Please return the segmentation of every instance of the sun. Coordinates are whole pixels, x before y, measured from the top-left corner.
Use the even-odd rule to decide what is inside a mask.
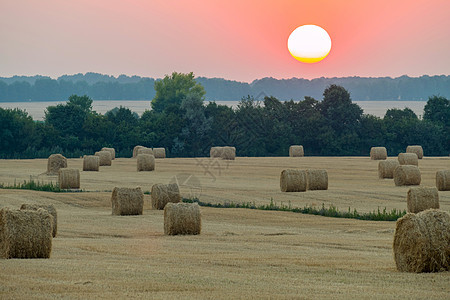
[[[331,49],[331,39],[327,32],[321,27],[314,25],[304,25],[295,29],[290,35],[288,39],[288,50],[293,57],[298,60],[305,63],[315,63],[324,59],[329,53]]]

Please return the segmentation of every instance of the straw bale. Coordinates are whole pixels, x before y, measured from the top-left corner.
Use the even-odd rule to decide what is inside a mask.
[[[143,171],[151,171],[155,170],[155,159],[154,155],[146,154],[138,154],[137,157],[137,170],[138,172]]]
[[[383,160],[378,163],[378,174],[380,179],[389,178],[391,178],[392,179],[394,175],[394,171],[397,166],[399,166],[399,164],[398,160]]]
[[[141,154],[154,155],[154,153],[152,149],[151,148],[143,147],[139,149],[137,153],[139,154],[137,155]]]
[[[195,235],[200,234],[201,230],[201,215],[199,205],[196,203],[167,203],[164,209],[164,233],[167,235],[188,235],[186,234]]]
[[[327,190],[328,188],[328,177],[327,170],[323,169],[307,169],[306,172],[307,181],[307,185],[306,189],[309,190]]]
[[[225,147],[211,147],[210,152],[210,157],[213,158],[221,158],[223,154],[223,148]]]
[[[29,210],[9,210],[7,207],[0,209],[0,258],[49,258],[51,253],[52,245],[52,236],[53,218],[45,209],[38,209],[37,211]]]
[[[109,151],[111,154],[111,159],[114,160],[115,160],[115,150],[114,148],[110,148],[104,147],[100,150],[103,151]]]
[[[439,203],[439,196],[437,188],[433,187],[411,187],[407,194],[407,211],[413,213],[417,213],[431,208],[438,209],[440,208]]]
[[[53,217],[52,222],[53,225],[52,230],[52,236],[56,238],[57,230],[57,212],[54,206],[50,204],[49,205],[41,204],[22,204],[20,208],[22,210],[31,210],[36,211],[39,209],[43,209],[47,211]]]
[[[387,159],[387,151],[385,147],[372,147],[370,150],[370,156],[371,160],[383,160]]]
[[[411,145],[406,147],[406,153],[415,153],[418,157],[418,159],[422,159],[423,157],[423,150],[422,146],[418,145]]]
[[[100,152],[95,152],[95,156],[98,156],[99,158],[99,166],[111,166],[112,163],[111,152],[107,151],[98,151]]]
[[[433,209],[429,209],[416,214],[409,213],[397,220],[393,246],[394,257],[397,269],[402,272],[430,272],[449,271],[450,259],[450,214],[445,211]]]
[[[57,175],[60,168],[67,168],[67,160],[63,155],[59,154],[51,154],[48,159],[47,170],[47,174],[52,175]]]
[[[394,170],[394,182],[396,186],[411,185],[420,185],[421,179],[421,175],[420,171],[418,167],[413,165],[398,165]]]
[[[236,154],[236,149],[235,147],[225,146],[224,148],[223,146],[222,158],[226,160],[235,160]]]
[[[83,171],[99,171],[100,160],[99,156],[93,155],[85,155],[83,158]]]
[[[153,151],[155,158],[166,158],[166,153],[165,148],[153,148]]]
[[[436,186],[439,191],[449,191],[450,189],[450,170],[440,170],[436,172]]]
[[[64,168],[59,170],[59,187],[62,189],[79,189],[80,187],[80,173],[78,169],[66,168]]]
[[[113,190],[111,199],[112,207],[112,215],[142,215],[143,211],[144,199],[144,195],[140,187],[132,188],[124,188],[115,187]]]
[[[144,146],[138,145],[134,147],[133,152],[133,158],[137,157],[138,153],[138,150],[142,148],[146,148]]]
[[[402,165],[413,165],[418,166],[418,158],[416,154],[414,153],[399,153],[398,158],[399,164]]]
[[[153,209],[164,209],[165,205],[170,202],[171,203],[177,203],[181,201],[181,197],[178,185],[177,183],[172,183],[168,184],[153,184],[151,191],[151,201]]]
[[[282,192],[301,192],[306,191],[307,185],[307,178],[306,171],[302,170],[291,169],[287,169],[282,171],[280,177],[280,188]]]
[[[302,145],[291,145],[289,148],[289,156],[292,157],[303,157],[304,155],[304,149]]]

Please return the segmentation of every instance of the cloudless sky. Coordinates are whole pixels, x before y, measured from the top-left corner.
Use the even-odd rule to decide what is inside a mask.
[[[95,72],[113,75],[136,75],[160,78],[173,71],[192,72],[197,76],[216,77],[248,82],[263,77],[287,78],[294,77],[306,78],[356,76],[373,77],[392,76],[450,75],[450,0],[284,0],[276,1],[260,0],[250,1],[240,0],[69,0],[0,0],[0,76],[25,75],[46,75],[55,78],[64,74]],[[306,24],[314,24],[322,27],[331,35],[332,47],[329,56],[319,63],[307,64],[296,61],[287,50],[287,40],[291,32],[297,27]]]

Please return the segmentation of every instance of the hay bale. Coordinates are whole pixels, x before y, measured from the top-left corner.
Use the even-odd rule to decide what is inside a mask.
[[[223,154],[223,148],[225,147],[211,147],[210,152],[210,157],[213,158],[221,158]]]
[[[138,153],[138,150],[142,148],[146,148],[143,146],[138,145],[134,147],[133,152],[133,158],[137,157]]]
[[[440,170],[436,172],[436,186],[439,191],[449,191],[450,189],[450,170]]]
[[[37,211],[29,210],[9,210],[8,208],[0,208],[0,258],[49,258],[51,253],[52,245],[52,236],[53,218],[45,209],[38,209]]]
[[[137,170],[138,172],[143,171],[151,171],[155,170],[155,159],[154,155],[146,154],[138,154],[137,157]]]
[[[83,171],[99,171],[100,160],[99,156],[91,155],[85,155],[83,158]]]
[[[421,174],[419,169],[417,166],[409,165],[398,165],[394,170],[394,182],[396,186],[413,185],[420,185],[421,179]]]
[[[196,203],[167,203],[164,209],[164,233],[167,235],[185,235],[189,234],[194,235],[200,234],[201,230],[201,215],[199,205]]]
[[[292,157],[303,157],[304,155],[304,149],[302,145],[291,145],[289,149],[289,156]]]
[[[449,271],[450,259],[450,215],[448,212],[434,209],[428,209],[417,214],[409,213],[397,220],[393,245],[394,257],[398,272],[430,272]]]
[[[414,153],[399,153],[398,158],[399,164],[402,165],[413,165],[418,166],[418,156]]]
[[[407,196],[407,211],[411,213],[417,213],[431,208],[435,209],[439,209],[439,197],[438,190],[434,187],[413,187],[408,190]]]
[[[399,162],[396,160],[383,160],[378,163],[378,174],[380,179],[389,178],[393,178],[394,174],[394,171],[397,166],[399,166]]]
[[[222,148],[223,150],[222,155],[222,159],[229,160],[235,160],[236,154],[236,148],[234,147],[226,146]]]
[[[40,209],[43,209],[47,211],[51,215],[53,219],[52,220],[53,227],[52,228],[52,236],[56,238],[57,230],[57,213],[55,208],[53,205],[37,204],[22,204],[20,208],[20,210],[31,210],[36,211]]]
[[[307,184],[306,189],[309,190],[327,190],[328,188],[328,175],[326,170],[324,169],[307,169],[306,172]]]
[[[139,154],[143,154],[154,155],[154,153],[152,149],[151,148],[143,147],[141,148],[137,151],[138,156]]]
[[[415,153],[418,157],[418,159],[422,159],[423,157],[423,150],[422,146],[418,145],[411,145],[406,147],[406,153]]]
[[[288,169],[282,171],[280,177],[280,188],[282,192],[301,192],[306,191],[307,185],[307,178],[306,171],[302,170]]]
[[[78,169],[66,168],[64,168],[59,170],[59,185],[60,189],[79,189],[80,187],[80,173]]]
[[[51,175],[55,175],[58,174],[60,168],[67,168],[67,160],[63,155],[59,154],[51,154],[48,159],[47,170],[47,174]]]
[[[177,203],[181,201],[181,197],[178,185],[177,183],[173,183],[169,184],[153,184],[151,191],[151,201],[153,209],[164,209],[167,203]]]
[[[387,159],[387,151],[385,147],[371,147],[370,152],[370,156],[371,160],[383,160]]]
[[[166,153],[165,148],[153,148],[154,157],[157,158],[166,158]]]
[[[95,152],[95,156],[98,156],[99,158],[99,165],[102,166],[111,166],[112,162],[112,160],[111,153],[108,151],[98,151],[100,152]]]
[[[143,211],[144,199],[144,195],[140,187],[132,188],[121,188],[115,187],[113,190],[111,199],[112,207],[112,215],[142,215]]]
[[[115,150],[114,148],[110,148],[104,147],[100,150],[103,151],[109,151],[111,154],[111,159],[114,160],[115,160]]]

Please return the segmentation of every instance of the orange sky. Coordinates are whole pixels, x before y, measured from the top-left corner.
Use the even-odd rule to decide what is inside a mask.
[[[160,0],[46,0],[34,1],[16,0],[12,1],[0,0],[0,76],[41,74],[55,77],[65,74],[96,72],[114,75],[120,74],[161,77],[174,71],[183,72],[194,72],[196,76],[219,77],[247,82],[264,77],[286,78],[295,77],[310,78],[344,76],[386,76],[397,77],[405,74],[410,76],[450,74],[450,0],[344,0],[276,1]],[[300,63],[291,57],[286,45],[290,32],[303,24],[316,24],[327,30],[332,39],[332,48],[328,57],[316,64]]]

